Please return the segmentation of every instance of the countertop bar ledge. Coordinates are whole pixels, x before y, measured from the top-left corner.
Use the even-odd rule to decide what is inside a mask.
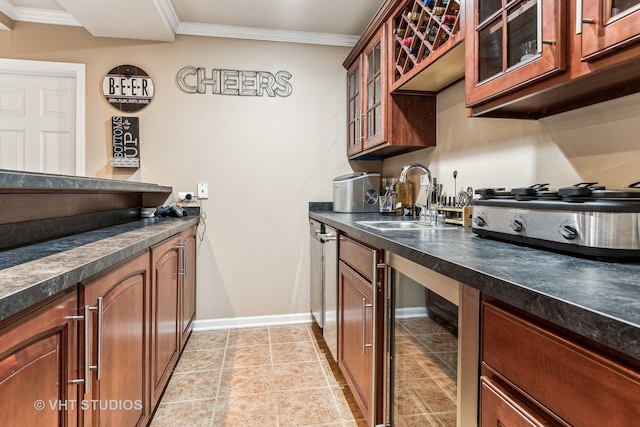
[[[7,318],[71,287],[135,255],[143,253],[152,246],[197,224],[200,217],[189,216],[182,218],[148,218],[78,234],[71,236],[0,252],[0,321]]]

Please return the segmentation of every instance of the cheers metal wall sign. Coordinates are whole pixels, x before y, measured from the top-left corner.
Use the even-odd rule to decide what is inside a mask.
[[[263,71],[230,70],[222,69],[207,69],[200,67],[187,66],[178,71],[176,77],[176,84],[181,91],[190,94],[206,94],[255,97],[287,97],[291,95],[293,89],[290,81],[293,75],[287,71],[279,71],[275,73]]]

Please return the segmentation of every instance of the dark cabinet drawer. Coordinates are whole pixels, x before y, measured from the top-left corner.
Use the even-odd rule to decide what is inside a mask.
[[[493,382],[486,377],[481,377],[480,397],[482,407],[481,426],[522,427],[547,427],[558,426],[559,424],[547,420],[545,416],[528,405],[526,401],[519,398]]]
[[[342,260],[370,281],[373,282],[374,270],[377,264],[377,251],[360,243],[341,235],[339,245],[339,257]]]
[[[483,303],[482,349],[483,371],[504,380],[572,426],[622,426],[635,425],[640,417],[640,406],[637,401],[640,394],[640,373],[584,346],[498,307]]]

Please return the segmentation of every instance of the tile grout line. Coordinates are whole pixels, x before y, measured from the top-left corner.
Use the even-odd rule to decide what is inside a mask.
[[[209,426],[213,427],[215,420],[218,404],[220,389],[222,380],[222,376],[227,356],[227,351],[229,346],[230,338],[230,332],[229,328],[226,332],[226,338],[225,343],[221,365],[219,371],[215,392],[213,403],[212,413],[209,422]]]
[[[269,355],[271,362],[271,375],[273,390],[274,396],[273,394],[275,405],[275,423],[276,427],[280,427],[280,417],[278,397],[276,390],[275,365],[274,365],[273,352],[271,334],[271,327],[267,328],[269,347]]]
[[[307,327],[307,332],[310,336],[314,345],[313,346],[324,377],[333,399],[334,406],[338,413],[340,418],[340,423],[343,427],[347,421],[344,418],[340,405],[339,405],[337,396],[335,395],[334,388],[330,381],[329,375],[322,362],[319,352],[320,347],[317,341],[314,333],[312,329],[312,325]]]
[[[338,417],[334,422],[317,425],[333,425],[346,427],[351,420],[347,420],[338,403],[339,399],[330,380],[332,372],[323,365],[325,355],[312,330],[307,326],[303,331],[295,331],[290,335],[284,330],[284,335],[276,334],[275,328],[267,328],[267,333],[269,357],[269,361],[262,366],[270,366],[271,392],[267,393],[260,393],[262,397],[256,395],[256,398],[267,398],[271,396],[275,405],[274,411],[275,415],[274,427],[282,427],[286,421],[282,416],[279,399],[276,384],[276,365],[282,365],[283,380],[287,382],[295,379],[289,373],[288,365],[309,363],[309,367],[314,366],[322,371],[322,383],[317,387],[312,385],[311,383],[300,389],[290,389],[294,393],[305,393],[305,390],[327,390],[331,393],[331,397],[326,403],[332,406]],[[215,421],[220,414],[218,407],[221,397],[223,373],[237,342],[232,342],[232,330],[225,330],[224,346],[209,348],[191,346],[187,352],[196,357],[199,351],[210,351],[222,350],[220,369],[187,370],[173,373],[178,374],[207,375],[218,370],[218,375],[214,385],[214,394],[212,398],[188,398],[166,403],[168,405],[184,405],[189,402],[212,402],[213,407],[209,416],[202,419],[209,427],[217,425],[222,419]],[[308,361],[302,360],[292,360],[287,357],[282,358],[282,363],[276,364],[275,353],[275,347],[280,344],[286,346],[291,343],[308,343],[313,346],[313,356]],[[290,390],[286,387],[281,391],[286,394]],[[278,336],[280,341],[273,341]],[[246,393],[250,395],[255,393]]]

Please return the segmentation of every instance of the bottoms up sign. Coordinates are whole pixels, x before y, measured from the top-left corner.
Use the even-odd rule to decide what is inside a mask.
[[[112,156],[109,163],[113,167],[117,167],[140,168],[139,124],[139,117],[132,117],[112,116]]]

